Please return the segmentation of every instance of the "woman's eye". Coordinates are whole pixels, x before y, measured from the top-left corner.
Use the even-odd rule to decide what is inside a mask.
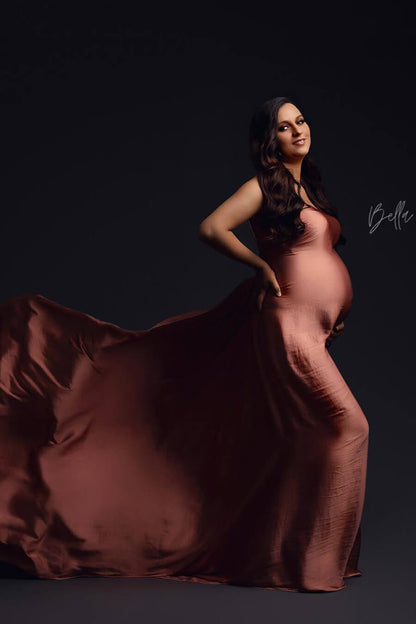
[[[305,123],[305,119],[301,119],[296,122],[297,124],[301,123],[301,124]],[[285,126],[281,126],[279,129],[279,131],[281,131],[288,127],[286,124]]]

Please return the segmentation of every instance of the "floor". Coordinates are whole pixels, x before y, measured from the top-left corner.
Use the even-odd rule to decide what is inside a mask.
[[[82,578],[60,581],[38,580],[30,578],[13,578],[9,567],[8,578],[0,578],[0,612],[2,624],[30,622],[73,624],[115,622],[119,624],[138,622],[142,624],[163,623],[226,623],[251,624],[255,621],[264,624],[282,622],[286,624],[308,622],[308,624],[343,623],[412,624],[416,621],[414,591],[416,578],[411,556],[406,565],[406,551],[398,548],[392,539],[375,553],[363,551],[360,562],[363,576],[346,580],[347,586],[344,590],[328,593],[298,593],[222,585],[206,585],[189,582],[159,579],[109,578]],[[372,544],[366,540],[367,551]],[[402,553],[401,559],[396,552]]]

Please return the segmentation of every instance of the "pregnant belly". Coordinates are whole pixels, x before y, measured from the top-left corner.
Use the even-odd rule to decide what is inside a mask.
[[[340,318],[344,318],[350,309],[353,297],[353,290],[350,276],[346,266],[336,251],[332,249],[306,250],[297,251],[290,255],[281,255],[275,258],[268,258],[267,261],[274,270],[282,291],[282,297],[278,299],[305,306],[327,311],[331,310],[338,311]]]

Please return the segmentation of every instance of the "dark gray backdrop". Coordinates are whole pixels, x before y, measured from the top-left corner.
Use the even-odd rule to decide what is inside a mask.
[[[1,299],[31,291],[130,329],[146,328],[169,316],[216,304],[253,271],[202,244],[197,237],[198,223],[254,173],[248,157],[248,122],[256,104],[280,94],[294,97],[311,126],[312,154],[320,165],[326,191],[339,210],[347,245],[339,250],[351,274],[355,299],[343,334],[332,346],[333,356],[370,422],[370,447],[361,562],[364,577],[348,581],[348,589],[329,595],[307,595],[232,587],[208,587],[148,579],[84,579],[61,583],[4,578],[0,582],[3,612],[18,619],[36,612],[45,621],[59,616],[62,621],[100,617],[100,621],[147,616],[146,621],[213,621],[251,622],[256,615],[265,623],[281,616],[285,622],[316,621],[410,622],[414,613],[415,550],[414,449],[415,444],[414,267],[416,215],[400,227],[387,219],[370,235],[368,221],[370,209],[380,204],[387,214],[403,201],[409,216],[416,211],[414,183],[414,26],[405,3],[389,2],[373,7],[329,4],[253,3],[249,6],[205,4],[184,5],[151,3],[150,8],[133,2],[9,2],[0,21],[1,51]],[[247,223],[235,233],[256,251]]]

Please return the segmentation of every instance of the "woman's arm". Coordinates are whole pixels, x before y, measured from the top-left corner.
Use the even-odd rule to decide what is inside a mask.
[[[261,190],[256,176],[243,184],[237,191],[221,204],[206,218],[199,225],[198,238],[225,255],[252,267],[258,270],[269,266],[260,256],[253,252],[240,241],[231,230],[248,220],[261,208],[263,199]]]
[[[247,304],[254,309],[261,311],[266,293],[271,290],[277,296],[281,296],[281,290],[274,271],[267,262],[247,247],[235,236],[231,230],[251,218],[261,207],[263,198],[257,177],[253,177],[245,183],[232,195],[205,219],[201,223],[199,227],[199,238],[225,255],[252,267],[256,269],[256,276],[254,280],[250,298]]]

